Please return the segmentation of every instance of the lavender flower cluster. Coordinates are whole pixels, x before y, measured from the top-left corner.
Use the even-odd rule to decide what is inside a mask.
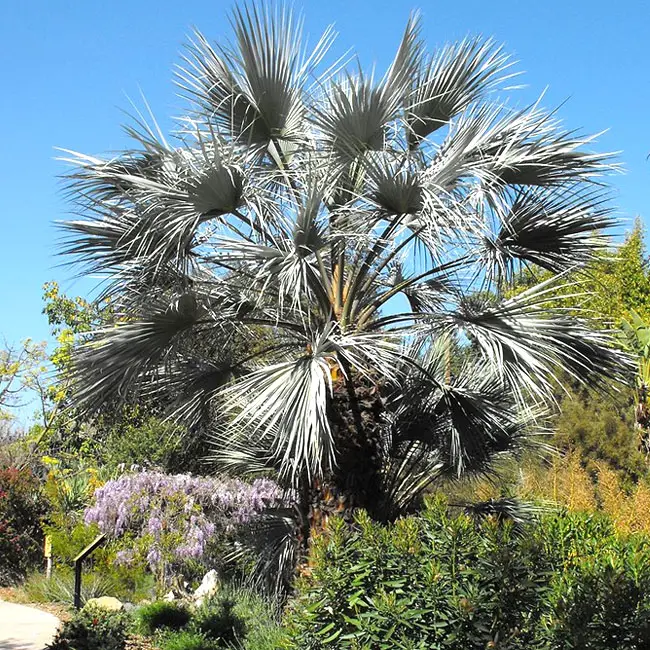
[[[85,511],[85,520],[87,524],[96,523],[102,532],[113,538],[128,537],[131,548],[119,552],[117,560],[127,563],[143,557],[155,571],[163,565],[190,559],[199,559],[203,557],[209,542],[217,535],[230,533],[238,526],[249,523],[267,508],[283,505],[282,489],[270,479],[258,479],[249,484],[237,479],[199,477],[188,475],[168,475],[163,473],[146,471],[124,475],[107,483],[95,491],[94,504]]]

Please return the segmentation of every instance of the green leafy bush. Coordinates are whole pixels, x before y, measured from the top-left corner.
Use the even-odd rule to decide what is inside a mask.
[[[22,578],[28,570],[42,560],[42,550],[43,537],[41,522],[46,510],[46,506],[41,494],[39,481],[28,467],[0,467],[0,585],[8,584]]]
[[[443,502],[434,502],[420,516],[405,518],[385,527],[360,514],[353,531],[334,518],[325,533],[315,541],[311,559],[286,619],[293,647],[301,650],[338,649],[407,650],[478,649],[506,647],[510,650],[583,648],[632,650],[649,646],[650,606],[643,595],[650,592],[650,543],[647,538],[621,536],[607,519],[598,515],[552,514],[522,532],[510,524],[488,518],[479,523],[465,516],[450,516]]]
[[[207,455],[208,449],[205,440],[189,432],[181,427],[154,417],[141,418],[134,416],[131,421],[127,420],[114,425],[108,432],[102,444],[100,455],[106,466],[114,470],[122,467],[128,469],[134,465],[144,468],[157,469],[172,473],[202,470],[199,461]]]
[[[136,615],[139,626],[145,633],[152,634],[162,628],[178,630],[184,627],[189,623],[191,616],[189,611],[186,606],[173,602],[158,601],[143,606],[138,610]]]
[[[555,431],[554,442],[561,449],[579,451],[589,472],[595,472],[597,463],[604,462],[619,473],[621,477],[632,483],[648,475],[648,469],[644,454],[638,449],[639,435],[634,422],[635,402],[633,392],[625,388],[618,388],[614,396],[603,396],[584,388],[574,388],[561,397],[560,412],[554,424]]]
[[[119,612],[110,612],[99,608],[87,607],[78,612],[72,619],[64,624],[57,634],[53,642],[45,650],[123,650],[126,646],[127,631],[129,619],[126,614]]]
[[[536,532],[539,537],[546,536],[546,551],[553,567],[561,567],[552,576],[548,597],[549,611],[544,621],[542,638],[546,639],[552,650],[575,648],[636,650],[650,647],[650,539],[644,535],[623,536],[616,532],[613,522],[604,516],[575,515],[571,517],[548,517]]]

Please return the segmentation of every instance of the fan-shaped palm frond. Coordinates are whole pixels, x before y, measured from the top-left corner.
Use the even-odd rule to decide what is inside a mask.
[[[455,504],[460,505],[466,514],[478,522],[489,517],[494,518],[499,521],[508,521],[513,523],[515,532],[522,533],[527,524],[531,524],[550,508],[544,506],[521,501],[515,498],[499,498],[477,503]]]
[[[333,36],[331,28],[326,31],[310,55],[305,56],[301,40],[302,24],[288,11],[276,12],[262,5],[251,5],[235,9],[232,19],[237,45],[213,48],[200,33],[196,33],[196,42],[191,45],[183,67],[178,70],[179,84],[200,107],[199,115],[209,123],[214,123],[225,133],[251,145],[266,147],[273,143],[278,147],[274,153],[280,153],[281,143],[302,141],[306,137],[304,116],[306,109],[304,102],[303,86],[330,46]]]
[[[413,148],[434,131],[448,124],[451,119],[481,98],[493,87],[497,86],[510,77],[508,70],[513,65],[509,57],[505,54],[490,41],[483,42],[479,39],[467,39],[459,43],[446,46],[421,65],[413,80],[412,92],[408,96],[406,114],[409,147]]]
[[[267,510],[253,522],[247,525],[240,533],[235,549],[226,556],[226,561],[247,561],[252,562],[251,576],[254,587],[261,588],[277,597],[287,593],[291,585],[294,569],[300,553],[297,531],[298,520],[297,513],[292,508],[276,509]]]

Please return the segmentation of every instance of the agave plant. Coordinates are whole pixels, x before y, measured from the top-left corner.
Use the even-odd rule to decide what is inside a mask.
[[[90,410],[133,389],[167,396],[172,416],[194,426],[207,421],[215,441],[214,459],[222,470],[242,475],[272,474],[297,497],[302,539],[330,513],[365,508],[375,519],[388,520],[417,506],[421,494],[442,476],[488,471],[494,460],[536,440],[560,375],[590,382],[617,380],[623,364],[606,331],[590,331],[585,321],[567,314],[553,299],[564,272],[585,264],[608,246],[607,230],[615,226],[602,178],[614,167],[609,156],[587,150],[593,138],[565,130],[554,116],[536,105],[516,109],[498,98],[514,76],[511,58],[489,40],[469,39],[428,53],[422,41],[418,16],[410,18],[394,59],[381,78],[368,73],[353,59],[324,63],[334,37],[330,28],[310,51],[301,38],[301,21],[290,11],[259,4],[233,10],[233,42],[215,46],[197,32],[178,71],[178,83],[189,105],[172,140],[141,116],[127,128],[135,147],[107,160],[71,152],[70,191],[81,216],[64,224],[68,237],[66,249],[89,272],[104,276],[103,291],[120,315],[118,325],[97,331],[75,354],[75,395]],[[513,279],[528,265],[553,272],[554,278],[509,298]],[[287,537],[286,513],[276,523],[276,541]]]

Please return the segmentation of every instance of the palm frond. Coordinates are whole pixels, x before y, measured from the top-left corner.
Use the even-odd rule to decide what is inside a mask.
[[[124,397],[129,386],[146,379],[148,374],[155,375],[161,363],[165,363],[171,355],[177,337],[199,322],[205,310],[192,293],[186,293],[175,297],[171,302],[150,311],[144,320],[120,322],[114,326],[97,331],[95,336],[81,346],[74,357],[73,382],[78,403],[91,410],[100,406],[105,401]]]
[[[252,522],[240,530],[234,550],[226,556],[226,561],[248,560],[254,562],[249,578],[254,587],[260,588],[276,598],[281,598],[286,595],[290,587],[300,551],[297,533],[298,522],[295,510],[289,507],[285,508],[268,509]]]
[[[270,143],[301,142],[305,136],[304,84],[329,48],[333,39],[333,32],[331,28],[326,31],[310,55],[305,55],[301,40],[302,22],[287,8],[274,9],[268,6],[250,4],[234,10],[232,20],[236,41],[236,46],[213,48],[200,33],[196,32],[196,40],[189,48],[184,67],[178,70],[179,85],[198,105],[207,122],[215,124],[221,133],[245,143],[266,148]]]
[[[457,310],[442,319],[447,321],[446,331],[458,329],[476,346],[486,363],[505,377],[509,385],[519,393],[518,386],[543,399],[549,399],[552,395],[551,377],[556,378],[561,369],[579,382],[590,383],[606,380],[617,382],[624,381],[626,365],[630,364],[625,354],[611,346],[612,338],[607,331],[593,331],[587,322],[568,316],[561,304],[563,297],[553,293],[558,278],[552,278],[515,296],[497,303],[472,304],[464,301]]]
[[[295,480],[304,472],[318,476],[333,463],[333,443],[327,411],[327,395],[329,388],[329,366],[324,355],[316,351],[294,360],[258,369],[229,386],[223,393],[224,409],[233,415],[231,425],[233,438],[248,436],[253,432],[261,432],[268,428],[274,428],[278,431],[271,454],[280,462],[283,475]]]
[[[509,71],[513,63],[500,47],[495,47],[492,41],[475,38],[444,47],[420,67],[413,79],[413,88],[409,96],[406,111],[406,122],[408,130],[408,142],[411,149],[415,147],[426,137],[449,122],[453,117],[465,110],[491,90],[513,76]]]
[[[506,497],[481,502],[454,504],[461,507],[465,513],[478,523],[487,518],[493,518],[500,522],[510,521],[514,526],[516,532],[523,533],[525,526],[534,523],[548,508],[534,503],[526,502],[516,498]]]
[[[509,282],[525,263],[532,264],[553,272],[560,273],[572,268],[585,265],[607,249],[609,239],[606,233],[617,223],[607,202],[608,196],[600,190],[588,190],[582,191],[571,188],[565,191],[534,190],[528,189],[517,191],[511,204],[502,205],[498,233],[486,236],[484,257],[491,276]]]
[[[346,73],[341,80],[333,80],[326,90],[323,106],[316,107],[314,119],[326,144],[336,155],[344,160],[352,160],[368,151],[377,151],[384,147],[389,124],[397,118],[409,80],[418,64],[420,54],[418,18],[413,15],[409,20],[405,33],[395,58],[384,78],[377,84],[360,69],[356,74]]]
[[[449,361],[441,353],[443,346],[432,356],[424,367],[426,374],[414,373],[408,385],[408,392],[400,397],[393,424],[393,439],[398,442],[416,441],[433,452],[439,465],[439,472],[450,471],[459,476],[469,473],[486,471],[496,456],[518,450],[538,428],[543,410],[523,407],[513,399],[512,391],[501,377],[484,364],[467,362],[457,376],[452,376]]]

